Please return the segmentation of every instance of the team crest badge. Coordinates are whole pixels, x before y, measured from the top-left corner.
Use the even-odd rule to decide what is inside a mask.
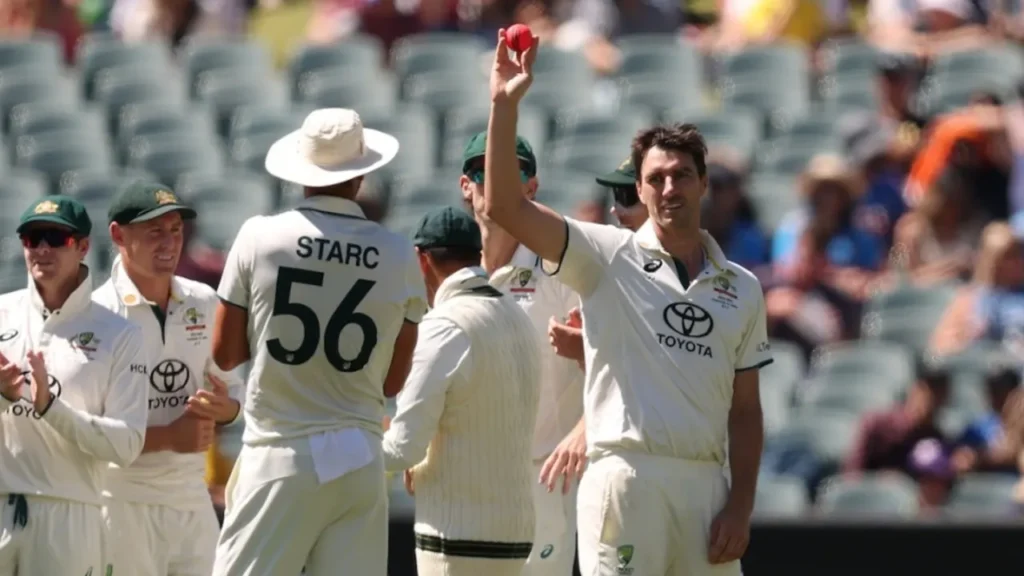
[[[155,198],[158,204],[162,205],[166,204],[177,203],[177,199],[174,194],[168,191],[162,190],[155,193]]]
[[[187,325],[185,327],[188,342],[198,343],[207,340],[205,318],[204,314],[194,307],[186,309],[183,316]]]
[[[715,295],[712,300],[724,308],[733,309],[739,308],[736,303],[738,296],[735,286],[729,279],[728,274],[722,274],[714,278],[712,282],[713,283]]]
[[[517,276],[517,280],[520,287],[526,287],[529,283],[532,278],[532,270],[522,270]]]
[[[72,338],[72,345],[76,348],[88,352],[92,352],[96,351],[96,345],[98,345],[100,341],[95,336],[94,332],[82,332]]]
[[[47,200],[40,203],[35,207],[34,212],[36,214],[49,214],[56,213],[59,208],[58,204],[49,200]]]

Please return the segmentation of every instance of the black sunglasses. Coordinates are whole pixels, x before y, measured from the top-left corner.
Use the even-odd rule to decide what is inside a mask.
[[[20,238],[23,246],[27,248],[38,248],[43,241],[51,248],[58,248],[70,246],[74,243],[75,235],[72,231],[49,228],[44,228],[42,229],[31,229],[21,233]]]
[[[633,187],[612,187],[611,190],[616,203],[626,208],[632,207],[640,201],[636,189]]]

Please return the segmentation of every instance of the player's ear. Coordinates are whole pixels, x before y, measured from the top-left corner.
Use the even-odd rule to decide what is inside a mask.
[[[529,179],[526,184],[527,188],[527,196],[530,200],[534,200],[536,196],[539,185],[537,178],[534,176]]]
[[[124,229],[116,222],[111,222],[109,226],[109,232],[112,240],[115,245],[119,246],[123,246],[124,242]]]
[[[85,237],[78,240],[77,245],[77,249],[82,259],[85,258],[91,246],[91,242],[89,237]]]

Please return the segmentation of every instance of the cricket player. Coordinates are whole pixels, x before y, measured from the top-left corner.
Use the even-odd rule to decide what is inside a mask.
[[[311,112],[300,129],[282,138],[269,150],[265,165],[272,176],[304,186],[305,199],[294,209],[273,216],[255,217],[244,223],[230,251],[218,293],[222,301],[216,310],[213,355],[220,368],[227,371],[253,358],[245,405],[246,428],[242,448],[226,491],[226,515],[217,550],[214,576],[297,574],[305,566],[307,576],[335,576],[339,571],[370,576],[384,576],[387,564],[388,527],[387,492],[381,443],[385,396],[394,397],[405,383],[426,303],[424,286],[411,241],[367,219],[354,200],[364,176],[388,164],[400,148],[393,136],[364,128],[357,112],[345,109],[322,109]]]
[[[383,442],[386,468],[389,472],[406,471],[409,487],[414,487],[417,572],[422,576],[520,576],[531,549],[534,529],[533,484],[531,449],[541,366],[536,334],[528,316],[513,300],[490,285],[485,271],[479,266],[482,247],[480,230],[472,216],[458,208],[444,207],[424,215],[413,238],[432,309],[423,319],[409,379],[398,399],[398,409]]]
[[[757,369],[771,362],[761,286],[750,272],[726,260],[719,246],[700,226],[700,200],[707,188],[705,141],[694,125],[660,126],[639,132],[632,144],[632,159],[638,173],[637,190],[650,218],[637,232],[565,218],[524,197],[517,182],[516,135],[517,105],[531,84],[536,45],[514,61],[503,39],[498,42],[490,83],[493,97],[485,162],[485,214],[546,261],[546,269],[581,295],[586,367],[584,402],[589,463],[578,494],[579,557],[583,576],[741,574],[739,560],[746,549],[763,436]],[[731,486],[724,474],[726,453],[731,465]]]
[[[90,271],[82,263],[90,247],[91,222],[84,206],[72,198],[53,195],[32,203],[22,215],[17,231],[23,246],[29,276],[27,288],[0,296],[0,576],[74,576],[111,574],[104,560],[103,492],[109,463],[128,467],[143,451],[149,386],[140,368],[149,362],[139,327],[91,301]]]
[[[541,356],[540,397],[532,450],[534,473],[534,506],[536,517],[534,548],[529,557],[524,574],[539,576],[569,576],[572,572],[576,550],[576,491],[586,464],[586,443],[582,399],[583,375],[575,363],[558,356],[546,342],[549,323],[565,318],[571,309],[579,305],[579,297],[568,287],[543,273],[538,256],[483,215],[484,155],[486,148],[487,132],[482,132],[470,139],[463,153],[463,174],[459,180],[465,204],[472,206],[483,235],[483,267],[490,274],[491,284],[516,301],[530,317]],[[537,193],[537,160],[528,141],[521,137],[516,137],[516,150],[520,194],[532,200]]]
[[[95,291],[93,301],[142,327],[143,340],[155,364],[133,368],[144,373],[149,389],[148,425],[142,454],[131,466],[111,468],[105,510],[113,544],[108,549],[115,572],[139,576],[209,576],[212,571],[219,525],[205,481],[206,452],[215,438],[215,426],[233,423],[240,415],[240,401],[244,388],[238,376],[221,371],[212,360],[212,323],[218,299],[212,287],[173,275],[182,252],[184,223],[197,215],[165,185],[135,180],[117,191],[108,212],[110,235],[119,252],[108,281]]]

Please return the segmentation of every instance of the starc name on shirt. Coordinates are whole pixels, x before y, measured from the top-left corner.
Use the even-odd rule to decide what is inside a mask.
[[[374,270],[379,264],[380,253],[377,247],[344,242],[325,238],[314,238],[307,236],[300,236],[297,241],[297,247],[296,254],[302,259],[315,259],[326,262],[331,262]]]

